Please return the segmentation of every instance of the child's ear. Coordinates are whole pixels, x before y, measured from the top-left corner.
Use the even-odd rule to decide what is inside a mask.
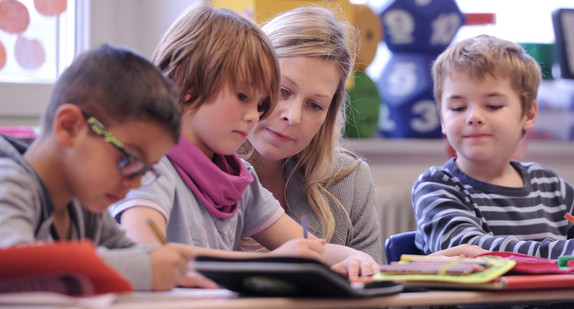
[[[441,128],[441,131],[445,137],[446,135],[446,127],[444,121],[444,117],[443,119],[442,113],[439,107],[439,116]]]
[[[536,122],[537,116],[538,111],[537,100],[533,100],[532,105],[525,115],[525,121],[523,126],[523,130],[525,131],[529,130],[533,127]]]
[[[52,130],[61,146],[69,146],[73,144],[80,132],[85,126],[86,122],[81,110],[77,105],[71,104],[62,104],[55,112]]]

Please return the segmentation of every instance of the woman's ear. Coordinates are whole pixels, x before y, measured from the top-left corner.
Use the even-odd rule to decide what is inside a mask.
[[[77,105],[71,104],[62,104],[55,112],[52,130],[61,146],[69,146],[73,144],[81,131],[86,126],[86,122],[81,110]]]

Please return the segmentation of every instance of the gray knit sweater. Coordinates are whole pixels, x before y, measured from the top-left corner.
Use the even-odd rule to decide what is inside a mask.
[[[351,231],[346,216],[343,210],[333,202],[330,203],[334,213],[336,225],[335,233],[330,242],[336,244],[345,245],[369,254],[378,262],[382,264],[382,248],[380,236],[380,228],[378,224],[377,213],[375,207],[375,189],[369,166],[365,161],[360,160],[360,164],[350,173],[345,177],[331,184],[327,188],[343,205],[351,220],[352,226],[352,243],[346,243]],[[306,215],[310,232],[320,237],[322,230],[318,218],[311,208],[304,191],[305,182],[300,170],[287,182],[286,194],[289,207],[285,212],[299,223],[302,216]],[[338,153],[335,156],[335,169],[345,169],[358,160],[348,154]],[[294,160],[288,160],[286,167],[286,175],[290,175],[295,165]]]

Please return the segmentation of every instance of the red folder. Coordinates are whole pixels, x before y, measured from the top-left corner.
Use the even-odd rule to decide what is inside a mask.
[[[545,275],[541,274],[535,275],[512,275],[502,276],[499,280],[503,286],[502,288],[506,290],[515,290],[538,289],[559,289],[574,288],[574,274],[549,274]]]
[[[78,241],[29,244],[0,249],[0,287],[5,287],[0,292],[12,292],[20,286],[28,286],[20,291],[53,291],[57,286],[68,285],[75,285],[76,294],[85,295],[105,293],[119,293],[132,291],[133,289],[129,281],[105,263],[97,253],[94,244],[89,240]],[[13,290],[7,290],[10,285]]]
[[[467,283],[463,284],[450,282],[432,281],[406,281],[402,283],[406,287],[421,287],[443,289],[472,290],[525,290],[562,289],[574,288],[574,274],[559,274],[539,275],[508,275],[502,276],[495,280],[484,283]]]

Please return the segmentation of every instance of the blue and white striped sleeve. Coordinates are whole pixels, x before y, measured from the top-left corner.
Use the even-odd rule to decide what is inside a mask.
[[[489,251],[503,251],[520,253],[549,258],[556,258],[563,255],[574,255],[574,240],[569,239],[565,232],[561,239],[547,238],[536,240],[523,239],[509,233],[495,235],[492,231],[488,220],[484,219],[464,184],[457,178],[439,168],[433,167],[419,177],[413,186],[412,195],[412,201],[417,223],[416,246],[426,254],[463,244],[477,245]],[[568,184],[564,190],[563,203],[567,204],[568,209],[572,210],[572,187]],[[547,227],[542,224],[539,228],[543,230]]]

